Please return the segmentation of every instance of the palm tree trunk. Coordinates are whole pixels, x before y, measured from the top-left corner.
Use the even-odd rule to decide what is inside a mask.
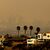
[[[18,37],[19,35],[19,29],[18,31]]]
[[[32,30],[30,30],[30,35],[31,37]]]
[[[26,29],[25,31],[25,36],[26,34]]]

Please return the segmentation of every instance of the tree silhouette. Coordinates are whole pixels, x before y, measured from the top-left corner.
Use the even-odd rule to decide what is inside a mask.
[[[24,26],[25,33],[26,35],[27,27],[27,26]]]
[[[36,30],[38,34],[40,31],[40,27],[37,27]]]
[[[37,37],[37,36],[40,31],[40,27],[37,27],[36,29],[37,33],[35,33],[36,35],[36,39]]]
[[[31,26],[29,27],[30,31],[30,37],[33,29],[33,26]]]
[[[17,26],[18,34],[19,37],[20,26]]]

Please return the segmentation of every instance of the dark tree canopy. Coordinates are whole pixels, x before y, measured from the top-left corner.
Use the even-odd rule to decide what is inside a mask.
[[[32,30],[33,28],[33,26],[30,26],[29,29]]]
[[[24,30],[27,30],[27,26],[24,26]]]
[[[39,34],[40,31],[40,27],[37,27],[36,30]]]
[[[37,35],[38,35],[38,33],[34,33]]]
[[[20,30],[20,26],[17,26],[17,30]]]

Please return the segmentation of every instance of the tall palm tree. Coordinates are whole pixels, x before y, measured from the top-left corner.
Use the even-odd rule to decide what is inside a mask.
[[[18,34],[19,37],[20,26],[17,26]]]
[[[31,26],[29,27],[30,31],[30,37],[33,29],[33,26]]]
[[[37,37],[37,36],[40,31],[40,27],[37,27],[36,29],[37,33],[35,33],[36,35],[36,39]]]
[[[37,27],[36,30],[38,34],[40,31],[40,27]]]
[[[27,26],[24,26],[25,33],[26,35],[27,27]]]

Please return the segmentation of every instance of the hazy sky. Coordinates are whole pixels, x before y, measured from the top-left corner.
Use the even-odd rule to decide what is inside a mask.
[[[0,31],[16,31],[16,26],[18,25],[22,26],[25,25],[30,26],[28,25],[33,25],[35,29],[38,25],[39,26],[41,27],[41,31],[45,32],[46,30],[46,32],[49,31],[50,31],[50,0],[0,0]]]

